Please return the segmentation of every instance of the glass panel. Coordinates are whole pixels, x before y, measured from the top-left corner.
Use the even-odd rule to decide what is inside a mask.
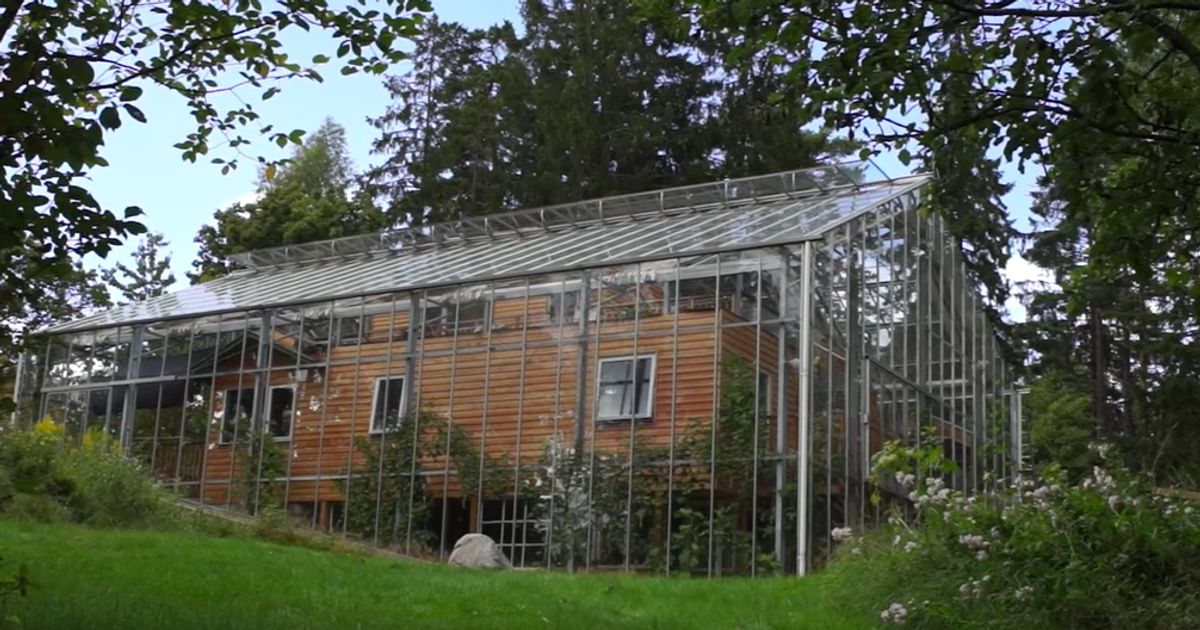
[[[225,390],[222,416],[221,443],[229,443],[234,440],[236,436],[244,436],[249,428],[253,410],[254,389],[250,388]]]
[[[292,422],[294,407],[295,389],[289,385],[285,387],[273,387],[271,391],[268,419],[268,429],[272,437],[279,438],[290,438],[292,431]]]
[[[404,392],[404,378],[381,379],[377,381],[374,405],[374,415],[372,421],[372,431],[380,431],[387,427],[396,426],[399,422]]]

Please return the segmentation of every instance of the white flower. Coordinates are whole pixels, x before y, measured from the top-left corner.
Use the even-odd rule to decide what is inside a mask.
[[[886,609],[880,612],[880,617],[883,622],[898,625],[903,625],[906,621],[908,612],[905,606],[895,601]]]
[[[964,534],[959,537],[958,542],[973,551],[983,549],[989,545],[981,535],[971,534]]]
[[[976,557],[980,562],[984,561],[988,558],[988,554],[985,549],[981,549],[976,553]]]
[[[914,551],[918,547],[918,543],[914,541],[909,541],[904,545],[903,549],[906,553]]]
[[[914,474],[901,472],[895,472],[895,480],[902,486],[907,488],[913,486],[916,481],[916,477]]]
[[[839,543],[847,541],[853,536],[853,532],[852,528],[846,527],[839,527],[832,530],[830,534],[833,541]]]
[[[1014,593],[1014,598],[1019,601],[1022,601],[1032,596],[1033,590],[1032,586],[1027,585],[1017,588]]]
[[[855,547],[851,548],[851,554],[857,556],[863,555],[862,554],[862,549],[858,547]]]

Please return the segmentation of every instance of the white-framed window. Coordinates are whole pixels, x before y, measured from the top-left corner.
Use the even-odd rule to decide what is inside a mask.
[[[296,390],[295,385],[279,385],[270,388],[268,397],[267,418],[266,428],[271,437],[277,440],[289,440],[292,436],[295,406]]]
[[[255,389],[251,388],[229,389],[223,391],[223,402],[222,419],[219,440],[220,444],[227,444],[233,441],[236,435],[244,436],[250,429],[253,412]]]
[[[656,357],[652,355],[604,358],[600,359],[598,379],[598,412],[597,417],[601,420],[648,419],[653,415],[654,380]]]
[[[758,413],[760,420],[771,416],[775,408],[774,376],[764,371],[758,371]]]
[[[371,419],[371,433],[379,433],[399,424],[403,413],[406,396],[406,385],[404,376],[397,377],[380,377],[375,380]]]

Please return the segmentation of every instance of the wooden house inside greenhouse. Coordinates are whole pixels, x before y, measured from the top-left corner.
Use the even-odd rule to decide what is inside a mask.
[[[861,526],[879,515],[871,494],[902,502],[907,493],[891,480],[870,478],[870,459],[889,442],[934,445],[957,464],[945,480],[965,493],[981,489],[990,477],[1012,475],[1021,441],[1009,369],[956,242],[938,217],[921,211],[929,176],[873,177],[865,165],[854,163],[579,202],[249,253],[237,258],[240,269],[221,279],[54,325],[44,347],[26,353],[20,364],[18,423],[50,418],[81,440],[87,431],[106,431],[160,483],[190,501],[254,512],[273,504],[299,521],[412,554],[443,558],[464,532],[488,533],[517,565],[578,569],[608,567],[715,575],[805,572],[825,561],[833,528]]]

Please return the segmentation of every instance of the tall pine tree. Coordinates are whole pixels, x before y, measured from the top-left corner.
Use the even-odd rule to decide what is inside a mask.
[[[137,302],[162,295],[177,281],[171,270],[171,254],[162,255],[169,245],[161,233],[151,232],[139,244],[133,258],[133,267],[120,262],[112,269],[104,271],[102,275],[105,284],[118,292],[124,302]]]
[[[411,72],[388,79],[393,104],[372,123],[381,131],[373,148],[384,160],[368,174],[370,189],[386,198],[395,221],[407,224],[665,187],[810,165],[846,150],[847,144],[808,130],[778,102],[765,98],[784,71],[782,62],[764,57],[749,66],[725,67],[722,61],[727,46],[718,42],[697,42],[670,23],[646,20],[627,3],[614,0],[525,0],[521,5],[524,33],[507,24],[480,31],[431,20],[418,39]]]

